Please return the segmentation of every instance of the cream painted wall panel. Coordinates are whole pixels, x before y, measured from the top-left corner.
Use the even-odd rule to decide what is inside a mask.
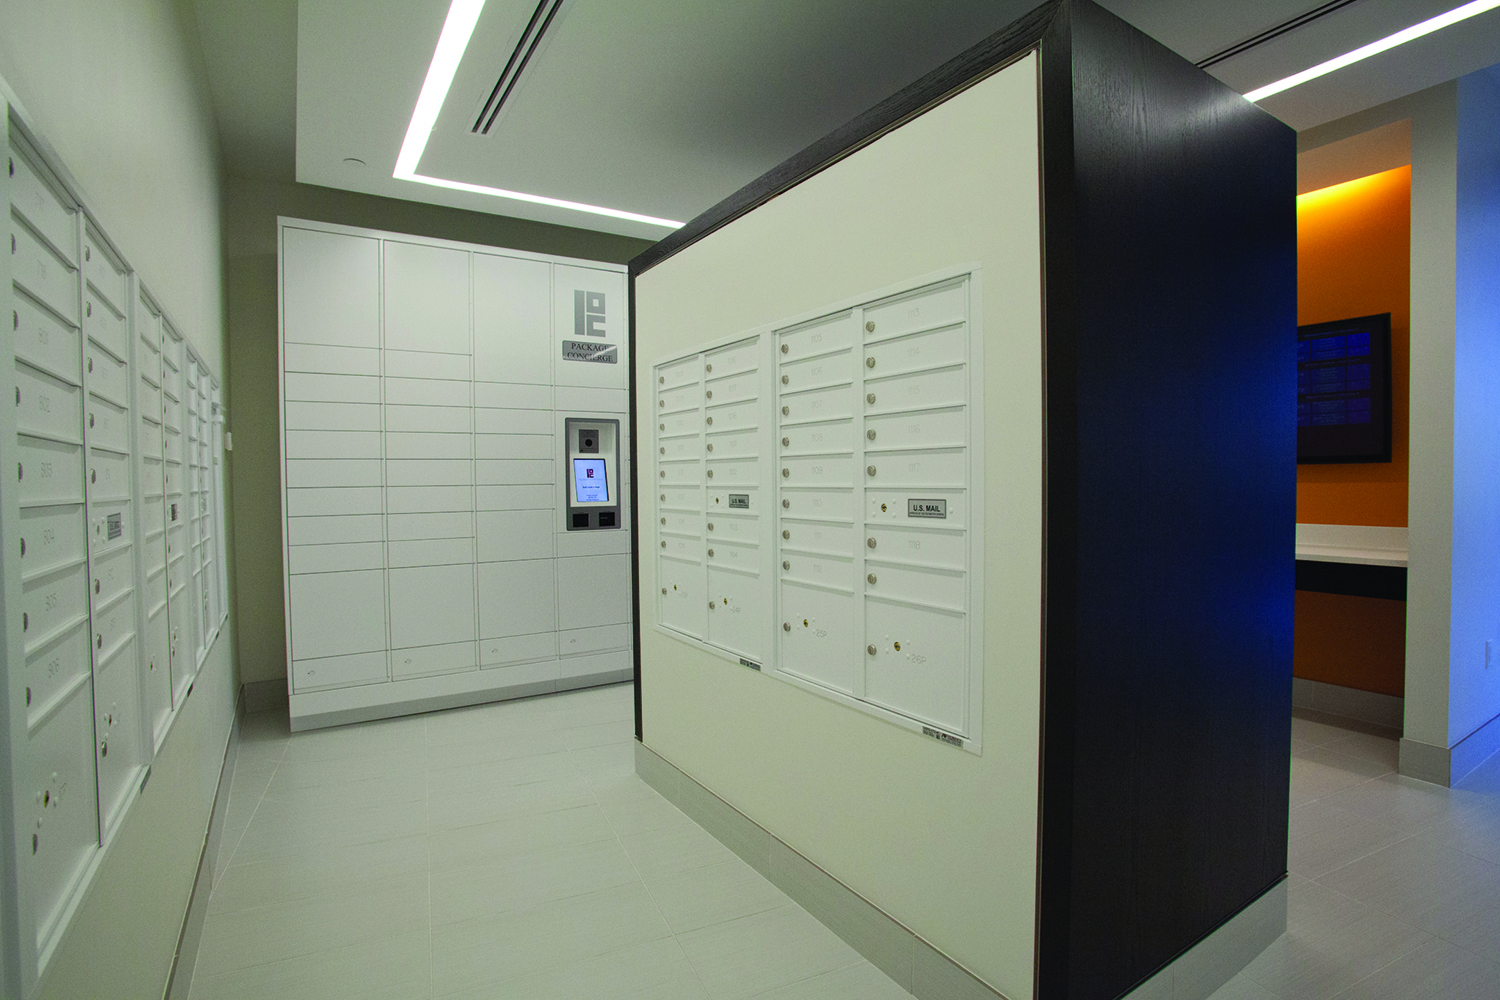
[[[710,337],[755,328],[946,268],[978,263],[984,273],[981,306],[986,337],[985,404],[989,424],[1008,431],[986,435],[986,653],[983,754],[973,757],[752,671],[737,669],[648,628],[642,635],[646,743],[792,846],[1011,997],[1032,992],[1038,739],[1041,504],[1040,291],[1036,62],[1029,56],[706,238],[636,280],[637,349],[649,360],[686,352]],[[642,593],[658,593],[653,559],[640,568]],[[641,366],[640,399],[655,398],[649,366]],[[954,865],[953,858],[987,859],[976,865]],[[734,274],[733,294],[725,294],[724,274]],[[656,548],[653,524],[641,547]],[[645,468],[655,456],[636,452]]]

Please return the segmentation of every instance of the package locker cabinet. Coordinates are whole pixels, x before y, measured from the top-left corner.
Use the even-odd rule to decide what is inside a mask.
[[[0,334],[0,350],[11,373],[14,405],[5,408],[0,427],[10,476],[0,506],[0,569],[3,573],[5,742],[0,773],[12,826],[3,833],[6,898],[1,993],[24,997],[33,991],[107,845],[124,820],[174,712],[172,637],[176,631],[183,651],[206,652],[222,621],[227,577],[188,584],[186,547],[170,560],[168,546],[222,539],[223,508],[199,516],[192,536],[169,531],[170,512],[209,511],[189,472],[216,460],[200,418],[218,385],[181,337],[163,342],[167,322],[113,243],[64,181],[65,168],[42,157],[33,132],[8,108],[6,169],[0,177],[0,202],[6,206],[10,251],[0,265],[0,293],[11,319]],[[179,663],[179,704],[192,673]],[[198,567],[217,563],[198,551]]]
[[[282,219],[281,224],[281,344],[285,561],[291,709],[295,729],[627,679],[631,676],[629,529],[569,533],[563,521],[563,420],[568,416],[624,417],[628,413],[625,268],[416,237]],[[573,342],[596,344],[607,360],[582,361]]]
[[[1193,66],[1086,0],[1056,0],[975,47],[752,183],[631,262],[634,424],[639,470],[637,729],[646,745],[1004,995],[1103,1000],[1128,993],[1280,885],[1286,876],[1294,462],[1290,352],[1295,326],[1295,144],[1292,132]],[[753,607],[761,625],[743,628],[725,610]]]

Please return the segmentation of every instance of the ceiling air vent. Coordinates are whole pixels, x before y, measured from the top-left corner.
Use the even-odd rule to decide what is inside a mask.
[[[538,52],[549,29],[554,23],[568,0],[540,0],[530,19],[471,129],[474,134],[487,135],[507,102],[514,92],[526,67]]]

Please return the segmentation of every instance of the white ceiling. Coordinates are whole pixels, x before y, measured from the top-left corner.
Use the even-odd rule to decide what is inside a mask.
[[[1026,12],[1037,0],[738,0],[571,0],[489,137],[468,131],[537,1],[488,0],[419,167],[423,174],[681,220],[691,218],[829,131]],[[292,178],[308,183],[651,238],[666,235],[660,227],[394,180],[392,169],[448,9],[449,0],[194,0],[229,169],[255,176]],[[1261,106],[1298,129],[1309,128],[1500,62],[1499,9],[1268,100]],[[1358,0],[1342,9],[1212,67],[1210,72],[1241,91],[1275,80],[1457,5],[1461,0]],[[1102,4],[1195,62],[1321,5],[1325,0],[1105,0]]]

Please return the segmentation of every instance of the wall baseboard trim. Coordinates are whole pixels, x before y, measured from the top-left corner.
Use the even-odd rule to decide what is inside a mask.
[[[210,895],[214,886],[232,780],[236,762],[241,719],[247,710],[247,696],[243,688],[238,698],[198,867],[163,1000],[188,1000]]]
[[[640,741],[635,742],[636,774],[918,1000],[992,1000],[1003,996],[893,918],[791,848]],[[1286,930],[1287,886],[1284,878],[1197,944],[1127,995],[1132,1000],[1206,1000]]]
[[[1403,738],[1400,744],[1399,772],[1407,776],[1449,787],[1460,782],[1500,750],[1500,715],[1477,729],[1451,748],[1443,747]]]
[[[247,682],[242,685],[242,702],[244,712],[249,713],[287,707],[289,699],[286,682],[283,678],[270,680]]]
[[[1293,706],[1380,726],[1400,733],[1404,725],[1404,699],[1388,695],[1302,678],[1293,678]]]

